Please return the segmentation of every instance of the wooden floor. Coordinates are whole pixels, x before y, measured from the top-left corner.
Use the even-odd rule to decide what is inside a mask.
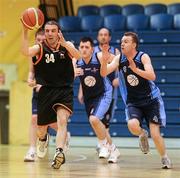
[[[0,145],[0,178],[180,178],[180,149],[169,149],[168,151],[173,163],[173,169],[169,170],[162,170],[159,157],[157,153],[153,148],[149,155],[143,155],[138,148],[130,149],[120,149],[121,155],[118,164],[107,164],[106,160],[102,160],[98,159],[94,148],[84,147],[72,147],[68,152],[66,158],[66,163],[59,170],[55,170],[50,167],[50,164],[54,154],[54,148],[52,145],[49,149],[49,153],[45,159],[37,160],[36,162],[32,163],[23,162],[23,157],[27,150],[27,146],[18,146]]]

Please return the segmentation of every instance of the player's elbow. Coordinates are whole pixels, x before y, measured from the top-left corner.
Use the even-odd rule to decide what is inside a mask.
[[[106,72],[102,71],[100,71],[100,75],[103,77],[106,77],[107,76]]]
[[[156,79],[156,75],[154,73],[151,75],[151,79],[149,80],[155,81]]]

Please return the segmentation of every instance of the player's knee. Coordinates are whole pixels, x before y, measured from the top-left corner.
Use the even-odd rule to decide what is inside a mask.
[[[139,123],[140,122],[136,119],[130,119],[132,120],[128,120],[128,127],[130,131],[135,132],[137,131],[135,130],[138,130],[140,126]]]
[[[91,124],[95,125],[98,124],[98,120],[99,121],[97,117],[93,116],[90,116],[89,120]]]
[[[57,119],[57,123],[58,127],[61,126],[63,127],[67,125],[68,118],[64,116],[63,118],[62,116]]]
[[[37,116],[32,116],[31,124],[34,126],[37,126]]]
[[[39,128],[38,127],[37,134],[38,138],[43,139],[45,136],[47,132],[47,128],[41,128],[43,127]]]

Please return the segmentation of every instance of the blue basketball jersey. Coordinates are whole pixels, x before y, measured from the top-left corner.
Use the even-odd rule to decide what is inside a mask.
[[[118,71],[115,71],[111,73],[107,76],[111,82],[112,83],[115,78],[118,78]],[[116,48],[112,46],[110,46],[109,50],[108,50],[111,54],[116,55]],[[94,49],[94,55],[98,55],[96,54],[101,51],[100,47],[99,46],[95,46]],[[113,98],[115,98],[116,99],[118,94],[117,93],[117,88],[113,88]]]
[[[104,94],[105,93],[111,97],[112,97],[112,88],[111,83],[107,77],[105,77],[103,78],[100,74],[100,63],[96,55],[93,55],[89,62],[90,63],[84,63],[86,62],[82,59],[78,60],[77,63],[77,67],[83,69],[83,75],[79,76],[81,83],[82,86],[84,99],[86,100],[90,99],[95,98]]]
[[[119,71],[120,85],[120,90],[122,98],[125,104],[132,103],[137,105],[141,105],[146,104],[150,102],[155,98],[159,97],[160,95],[160,91],[158,87],[156,86],[154,82],[141,77],[132,71],[129,67],[129,63],[125,55],[121,54],[119,62],[119,66],[120,72]],[[142,63],[141,58],[144,53],[140,51],[139,50],[134,58],[134,61],[137,67],[140,69],[144,70],[144,67]]]

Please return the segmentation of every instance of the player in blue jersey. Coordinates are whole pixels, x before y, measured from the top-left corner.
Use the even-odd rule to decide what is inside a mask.
[[[171,168],[171,162],[167,155],[164,140],[160,133],[160,126],[166,126],[166,118],[163,101],[161,97],[159,88],[155,85],[153,81],[155,80],[156,76],[154,72],[150,57],[145,53],[138,50],[138,38],[136,33],[128,32],[124,34],[121,40],[121,54],[117,55],[110,64],[107,64],[107,61],[110,56],[108,52],[108,48],[105,44],[103,47],[103,52],[102,54],[103,62],[101,66],[101,72],[102,76],[105,76],[113,71],[118,67],[120,72],[120,89],[123,100],[126,105],[126,112],[128,128],[133,135],[139,136],[140,146],[142,152],[146,154],[149,150],[148,137],[148,132],[141,127],[144,118],[150,130],[150,134],[161,157],[162,168]]]
[[[109,157],[108,162],[112,163],[116,162],[119,155],[119,153],[118,149],[114,146],[114,150],[112,151],[116,150],[116,154],[118,151],[118,155],[114,155],[114,160],[111,160],[109,156],[109,150],[107,137],[106,134],[106,130],[102,122],[101,122],[109,108],[112,100],[112,92],[113,88],[111,82],[107,77],[103,78],[100,73],[101,60],[102,59],[98,58],[98,54],[94,53],[93,47],[93,43],[92,39],[88,37],[85,37],[81,39],[79,49],[81,53],[82,57],[82,59],[77,61],[77,69],[79,69],[79,74],[76,74],[79,76],[81,83],[82,90],[81,98],[79,95],[79,100],[85,104],[86,111],[89,118],[89,121],[95,133],[99,140],[100,147],[99,154],[99,158],[107,158]],[[83,102],[82,99],[82,95],[83,97]]]
[[[120,155],[119,151],[118,151],[113,143],[109,132],[110,122],[114,115],[115,110],[118,97],[118,88],[119,84],[118,73],[118,68],[117,70],[108,75],[108,77],[110,80],[112,84],[113,88],[113,97],[110,106],[103,119],[102,120],[102,121],[106,128],[106,136],[108,141],[110,153],[109,161],[116,162],[117,160],[117,155]],[[98,42],[98,45],[94,47],[94,53],[98,53],[101,52],[102,46],[105,44],[107,44],[109,53],[116,55],[119,54],[119,50],[116,48],[112,46],[110,46],[111,36],[111,35],[110,31],[106,28],[101,28],[98,32],[97,38]],[[97,146],[97,152],[99,149],[99,143]],[[108,62],[109,64],[111,61],[111,59],[109,59]]]

